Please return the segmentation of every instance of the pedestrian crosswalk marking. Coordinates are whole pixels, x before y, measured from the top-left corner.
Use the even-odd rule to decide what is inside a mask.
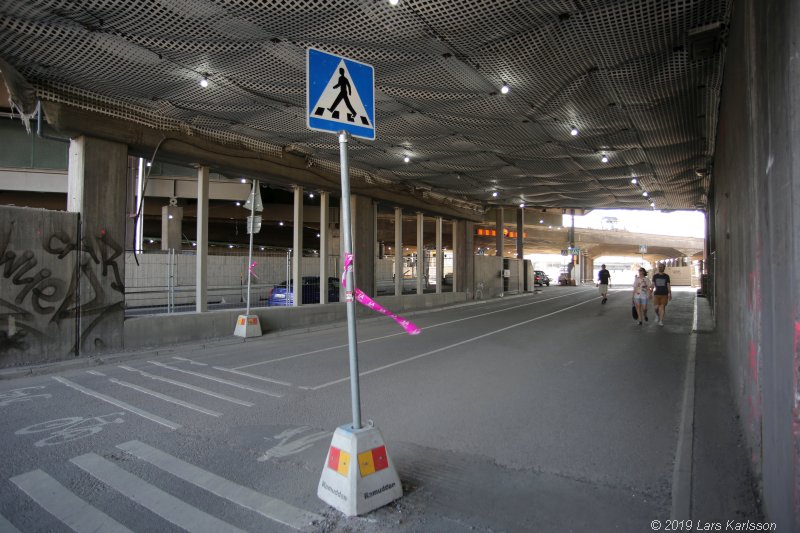
[[[57,481],[41,470],[37,469],[33,471],[13,477],[9,480],[13,483],[50,514],[77,532],[94,532],[98,531],[109,532],[132,533],[129,529],[75,495]],[[6,532],[17,531],[16,529],[7,529],[3,523],[4,519],[0,518],[0,531]]]
[[[116,406],[120,408],[174,430],[183,426],[138,408],[127,403],[97,392],[72,382],[64,378],[58,377],[52,377],[57,381],[73,389]]]
[[[273,393],[273,392],[258,388],[253,387],[236,382],[219,378],[206,374],[187,370],[154,361],[147,361],[150,363],[157,366],[175,371],[180,372],[214,381],[242,389],[279,398],[283,396],[282,394]]]
[[[144,377],[168,383],[191,390],[236,404],[248,407],[254,407],[254,403],[244,401],[199,387],[179,381],[170,379],[123,365],[118,367],[131,372],[137,372]]]
[[[0,514],[0,533],[22,533],[4,517]]]
[[[112,378],[108,380],[116,384],[139,391],[145,394],[150,395],[168,402],[188,408],[208,415],[218,417],[223,415],[221,413],[201,407],[196,405],[149,389],[124,381]]]
[[[96,454],[90,453],[71,459],[71,462],[112,488],[175,525],[181,528],[194,533],[241,533],[242,530],[194,507],[131,474]]]
[[[298,530],[309,526],[314,521],[321,521],[322,517],[316,514],[302,510],[278,499],[267,496],[247,487],[242,486],[179,459],[139,441],[135,440],[118,445],[117,448],[129,453],[183,480],[193,484],[229,501],[256,512],[265,517]]]

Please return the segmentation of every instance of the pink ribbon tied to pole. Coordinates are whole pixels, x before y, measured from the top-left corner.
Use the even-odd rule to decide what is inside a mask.
[[[249,272],[254,278],[259,279],[257,275],[254,272],[254,268],[255,268],[257,264],[254,260],[249,267]]]
[[[410,321],[400,316],[393,313],[373,300],[359,289],[354,287],[355,291],[355,297],[356,301],[369,308],[391,318],[396,322],[410,335],[416,335],[422,332],[420,328]],[[342,276],[342,286],[346,291],[346,276],[348,271],[352,269],[354,258],[354,254],[345,254],[345,259],[344,268]]]

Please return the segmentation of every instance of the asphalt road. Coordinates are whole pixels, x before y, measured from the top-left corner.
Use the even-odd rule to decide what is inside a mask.
[[[532,294],[420,313],[410,316],[424,331],[410,337],[384,316],[358,322],[362,416],[380,428],[405,490],[404,498],[364,517],[346,518],[315,496],[333,429],[352,422],[346,328],[342,326],[210,347],[185,347],[172,353],[132,355],[123,361],[104,358],[93,366],[0,382],[0,440],[5,456],[0,466],[0,531],[172,531],[614,531],[649,531],[651,520],[668,518],[694,306],[694,292],[676,292],[663,328],[652,320],[641,327],[630,318],[630,290],[610,291],[608,304],[601,305],[595,289],[551,286]]]

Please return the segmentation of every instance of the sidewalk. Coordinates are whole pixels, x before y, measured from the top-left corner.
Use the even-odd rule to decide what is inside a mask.
[[[698,298],[697,346],[696,351],[694,421],[691,503],[691,518],[695,520],[724,522],[731,519],[742,520],[763,521],[760,503],[757,499],[756,484],[752,476],[736,410],[726,363],[714,325],[710,305],[706,298]]]

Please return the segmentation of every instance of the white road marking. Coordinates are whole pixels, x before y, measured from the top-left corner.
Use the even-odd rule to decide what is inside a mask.
[[[266,451],[257,461],[261,462],[266,461],[272,458],[280,458],[295,454],[310,448],[316,441],[324,439],[331,439],[333,434],[329,431],[322,431],[316,432],[300,437],[292,442],[290,439],[310,429],[307,425],[287,430],[273,437],[280,440],[280,443]]]
[[[78,391],[106,402],[147,419],[175,430],[183,426],[160,417],[121,401],[81,386],[66,379],[61,377],[53,377],[53,379],[65,385]]]
[[[93,370],[90,370],[86,372],[89,374],[105,377],[105,374],[101,373],[101,372]]]
[[[532,305],[573,295],[588,292],[586,291],[574,291],[563,295],[509,307],[483,313],[463,318],[448,321],[428,326],[422,329],[426,330],[438,327],[468,320]],[[235,371],[250,367],[278,362],[328,351],[348,347],[348,343],[340,345],[332,346],[306,352],[260,362],[234,367]],[[403,331],[386,335],[358,341],[358,344],[364,344],[370,342],[408,334]]]
[[[161,381],[185,388],[220,399],[248,407],[254,406],[256,404],[250,402],[244,401],[189,384],[149,373],[144,371],[135,369],[124,365],[118,367],[131,372],[137,372],[144,377],[159,381]]]
[[[135,476],[94,453],[89,453],[69,460],[88,473],[127,497],[177,526],[188,531],[200,533],[242,532],[243,531],[182,501]]]
[[[321,516],[295,507],[281,500],[267,496],[247,487],[239,485],[217,475],[190,464],[146,444],[135,440],[116,446],[119,448],[175,476],[236,504],[256,512],[267,518],[298,530],[309,527],[314,521],[323,521]]]
[[[0,533],[22,533],[4,517],[0,514]]]
[[[76,532],[92,533],[97,531],[110,532],[133,533],[107,515],[78,497],[42,470],[38,469],[27,473],[13,477],[10,480],[49,513]],[[18,531],[15,529],[5,529],[0,519],[0,531]]]
[[[276,380],[269,378],[256,375],[234,369],[227,368],[215,366],[211,368],[218,370],[228,372],[263,381],[286,386],[292,386],[292,384],[285,382]]]
[[[199,366],[209,366],[205,363],[197,362],[193,360],[186,358],[175,356],[171,358],[177,360],[181,361],[188,362],[191,364]]]
[[[596,300],[595,298],[569,306],[554,312],[520,322],[474,337],[467,339],[405,359],[366,371],[358,373],[361,377],[393,367],[403,364],[469,343],[517,327],[551,316]],[[317,390],[350,380],[350,376],[312,387],[300,387],[301,389],[312,390]]]
[[[207,379],[242,389],[274,397],[283,397],[283,394],[274,393],[266,390],[248,386],[237,382],[231,381],[201,373],[182,369],[154,361],[147,361],[150,363],[157,366]]]
[[[109,381],[138,391],[150,395],[168,402],[172,403],[212,416],[218,417],[222,415],[222,413],[216,412],[176,398],[130,383],[118,379],[110,378]]]

